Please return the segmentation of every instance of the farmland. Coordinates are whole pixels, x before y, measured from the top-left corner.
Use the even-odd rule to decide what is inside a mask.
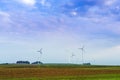
[[[15,65],[0,65],[0,80],[120,80],[120,66],[89,66],[75,65],[59,64],[52,64],[36,65],[17,65],[13,64]]]

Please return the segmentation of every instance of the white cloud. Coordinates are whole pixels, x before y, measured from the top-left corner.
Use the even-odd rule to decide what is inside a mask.
[[[78,13],[76,11],[72,11],[71,14],[71,15],[76,16]]]
[[[120,51],[120,45],[118,45],[111,48],[115,50],[113,51]]]
[[[7,13],[2,11],[0,11],[0,15],[1,19],[0,20],[3,22],[9,22],[10,20],[9,16],[10,17],[11,16]]]
[[[117,0],[106,0],[105,3],[106,6],[110,6],[114,4],[114,2],[115,4]]]
[[[46,1],[45,0],[41,0],[40,3],[43,5],[45,5]]]
[[[119,55],[120,51],[120,45],[115,45],[117,46],[113,46],[109,47],[111,46],[104,48],[106,47],[103,48],[102,46],[98,48],[99,47],[96,48],[95,46],[90,49],[93,51],[89,52],[91,51],[87,52],[90,53],[85,55],[87,56],[84,56],[90,58],[90,56],[93,60],[94,58],[94,62],[92,63],[99,64],[111,65],[115,64],[113,65],[120,64],[119,62],[119,58],[120,54]],[[94,42],[91,43],[94,45]],[[93,49],[95,50],[92,50]],[[87,61],[87,58],[86,59]]]
[[[34,6],[36,4],[36,0],[20,0],[18,1],[26,5],[30,6]]]
[[[1,11],[0,10],[0,15],[7,17],[11,16],[7,13],[2,11]]]
[[[48,1],[44,0],[40,0],[40,4],[43,6],[51,7],[51,5]]]

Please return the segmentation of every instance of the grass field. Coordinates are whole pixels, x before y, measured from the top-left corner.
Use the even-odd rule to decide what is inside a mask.
[[[59,64],[46,64],[42,65],[0,65],[0,80],[120,80],[120,66],[89,66],[75,65]]]

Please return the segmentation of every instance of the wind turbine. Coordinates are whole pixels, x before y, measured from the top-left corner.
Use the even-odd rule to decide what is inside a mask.
[[[83,57],[84,53],[83,55],[84,51],[85,53],[84,46],[80,47],[82,48],[77,48],[80,49],[82,52],[82,65],[84,62],[84,55]]]
[[[70,56],[69,64],[70,62],[71,64],[71,60],[75,55],[73,52]]]
[[[41,59],[43,52],[42,51],[43,49],[42,48],[38,51],[36,52],[39,52],[41,55],[40,59]]]

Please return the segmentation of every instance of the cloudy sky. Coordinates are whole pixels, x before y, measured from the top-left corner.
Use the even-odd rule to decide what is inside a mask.
[[[99,64],[120,65],[120,10],[120,1],[118,0],[0,0],[0,63],[3,63],[8,62],[13,63],[17,61],[18,60],[28,60],[32,62],[34,61],[41,60],[45,63],[68,63],[72,52],[75,56],[71,59],[71,63],[82,63],[81,56],[81,50],[77,49],[84,45],[85,49],[84,56],[84,62],[90,62],[93,64]],[[37,51],[41,48],[43,48],[43,52],[42,57]]]

